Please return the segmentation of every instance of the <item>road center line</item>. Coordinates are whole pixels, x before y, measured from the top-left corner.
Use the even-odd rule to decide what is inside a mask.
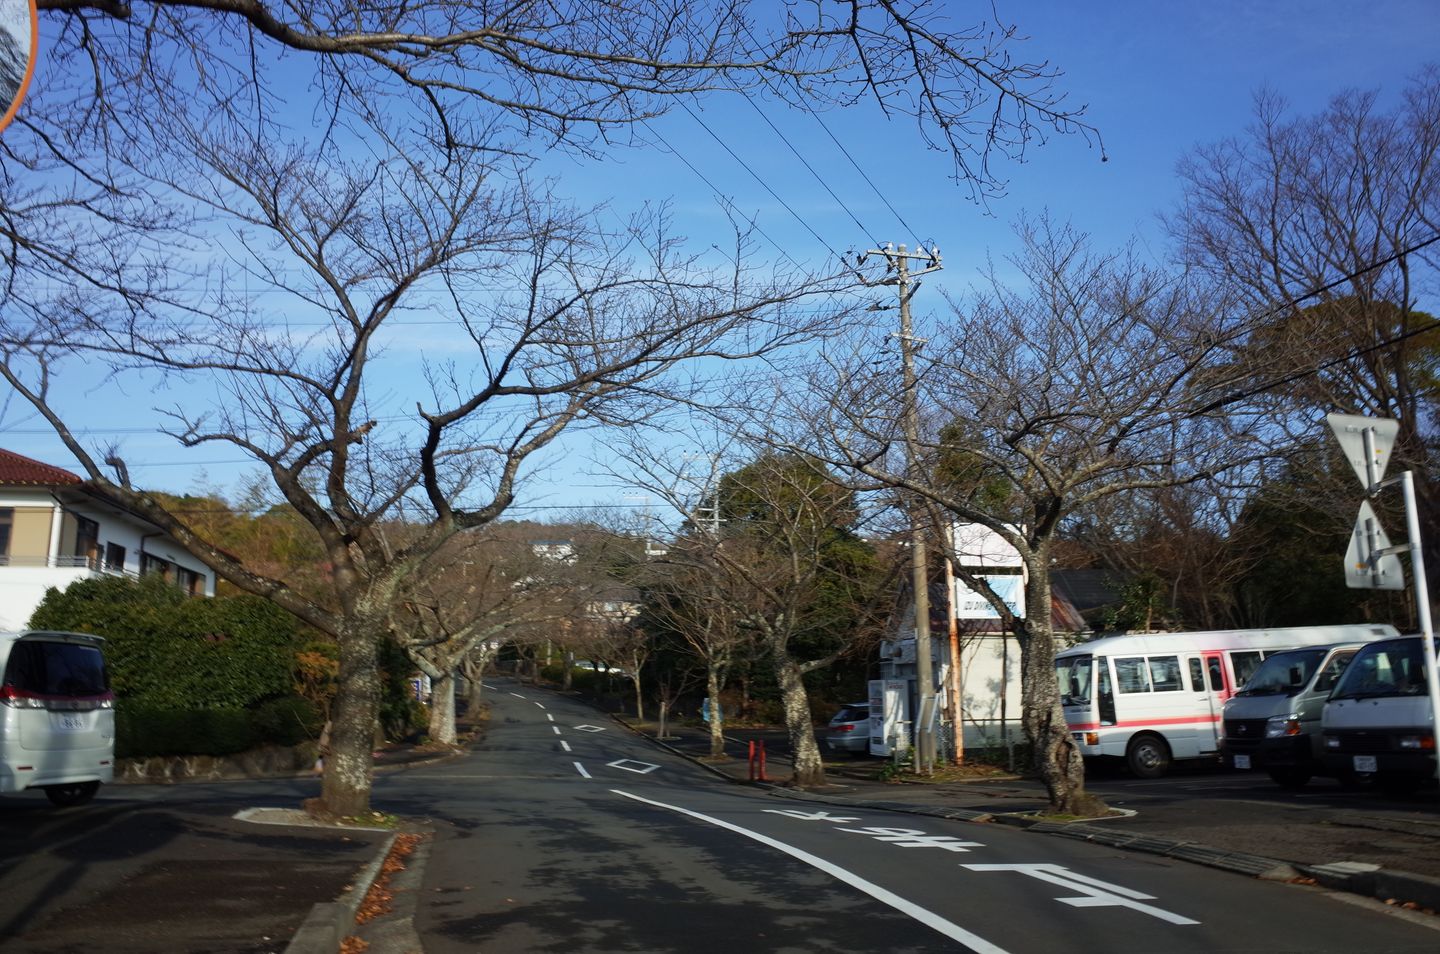
[[[543,710],[547,708],[541,703],[537,701],[534,704]]]
[[[516,698],[523,699],[527,698],[518,693],[512,691],[509,694]]]
[[[614,794],[691,817],[745,836],[779,850],[828,874],[845,884],[852,886],[946,936],[969,947],[977,954],[1008,954],[1004,949],[974,934],[946,919],[892,892],[826,860],[803,850],[726,821],[681,807],[670,805],[619,790],[611,790]]]
[[[550,722],[554,722],[554,718],[553,714],[547,713],[547,718]]]
[[[577,761],[572,763],[580,775],[588,779],[592,777],[586,770],[580,762]]]
[[[560,735],[561,731],[560,727],[552,724],[552,729],[556,735]]]
[[[568,753],[572,751],[570,746],[567,742],[562,739],[560,743],[564,751]]]

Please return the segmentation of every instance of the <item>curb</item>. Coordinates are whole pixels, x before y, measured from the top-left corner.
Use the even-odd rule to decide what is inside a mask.
[[[353,932],[355,917],[361,903],[380,872],[384,861],[395,842],[397,836],[393,834],[382,842],[376,854],[337,901],[316,903],[285,949],[286,954],[334,954],[339,948],[342,941]]]

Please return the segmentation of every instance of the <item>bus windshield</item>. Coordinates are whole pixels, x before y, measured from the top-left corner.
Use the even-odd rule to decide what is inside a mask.
[[[1056,660],[1056,671],[1062,705],[1090,705],[1093,683],[1093,657],[1089,655],[1078,655]]]
[[[1316,668],[1329,650],[1322,648],[1279,653],[1266,658],[1236,695],[1241,696],[1276,695],[1293,695],[1299,693],[1309,682]]]

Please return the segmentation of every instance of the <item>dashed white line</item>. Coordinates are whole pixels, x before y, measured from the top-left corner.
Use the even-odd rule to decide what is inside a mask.
[[[586,770],[580,762],[577,761],[572,763],[580,775],[588,779],[592,777]]]
[[[524,700],[526,697],[518,693],[512,691],[509,694],[516,698]]]
[[[568,753],[572,751],[570,746],[568,742],[561,740],[560,744],[563,750]]]
[[[723,820],[694,811],[648,799],[619,790],[611,790],[614,794],[691,817],[737,833],[770,846],[812,866],[890,906],[951,939],[966,945],[977,954],[1008,954],[1004,949],[938,915],[892,892],[826,860],[803,850]]]
[[[543,710],[546,708],[543,704],[537,701],[533,703],[535,704],[535,705]]]
[[[561,735],[561,730],[559,726],[552,725],[552,729],[556,735]]]
[[[553,714],[547,713],[547,718],[550,722],[554,722],[554,718]]]

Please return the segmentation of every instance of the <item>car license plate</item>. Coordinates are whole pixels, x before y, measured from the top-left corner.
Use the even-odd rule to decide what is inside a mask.
[[[1233,756],[1234,767],[1237,769],[1249,770],[1251,767],[1251,760],[1249,756],[1237,754]]]
[[[1372,773],[1377,771],[1377,762],[1375,756],[1359,755],[1353,756],[1353,765],[1355,771],[1365,773]]]

